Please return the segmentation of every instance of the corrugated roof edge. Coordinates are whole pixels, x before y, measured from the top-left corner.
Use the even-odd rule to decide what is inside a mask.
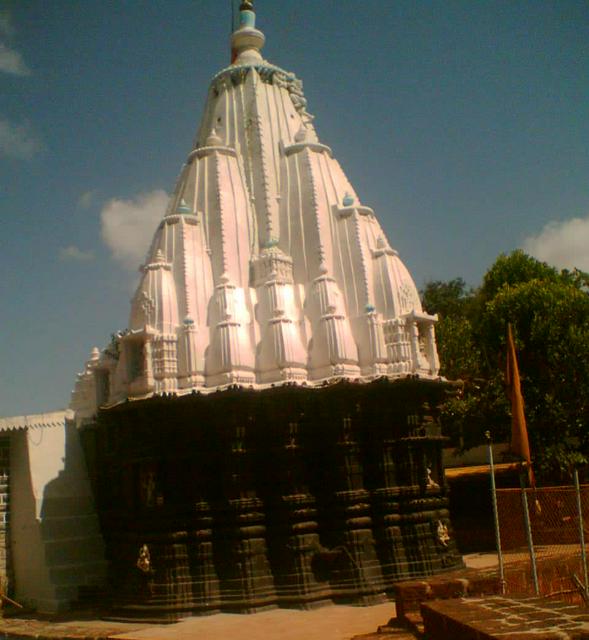
[[[66,419],[73,419],[74,415],[71,410],[63,410],[53,412],[30,415],[17,416],[0,418],[0,432],[19,430],[30,428],[43,428],[61,426],[65,424]]]

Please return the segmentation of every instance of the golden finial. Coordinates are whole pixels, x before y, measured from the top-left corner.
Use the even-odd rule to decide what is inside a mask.
[[[253,11],[254,9],[252,0],[243,0],[241,3],[240,7],[240,11],[246,11],[244,10]]]

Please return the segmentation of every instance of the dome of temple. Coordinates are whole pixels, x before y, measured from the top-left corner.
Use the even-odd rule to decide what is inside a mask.
[[[380,376],[396,377],[416,374],[436,378],[439,369],[434,332],[435,317],[423,313],[415,284],[396,251],[389,244],[373,210],[362,203],[329,147],[319,141],[299,78],[261,58],[264,36],[257,28],[251,4],[243,2],[239,26],[231,37],[233,63],[213,77],[197,138],[183,166],[167,210],[155,234],[131,308],[129,331],[117,337],[115,346],[104,350],[91,369],[109,372],[107,404],[163,392],[213,391],[231,383],[256,387],[287,382],[312,385],[345,377],[368,381]]]

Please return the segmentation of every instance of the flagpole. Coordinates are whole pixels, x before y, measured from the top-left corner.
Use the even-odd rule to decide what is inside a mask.
[[[498,557],[499,571],[500,585],[501,595],[505,594],[505,587],[504,566],[501,542],[500,527],[498,509],[495,476],[495,472],[492,445],[491,435],[490,431],[486,431],[485,436],[488,448],[488,456],[490,471],[490,475],[492,499],[495,533],[496,545]]]
[[[530,558],[532,578],[536,595],[540,595],[539,585],[537,572],[536,559],[533,541],[531,525],[528,504],[525,482],[526,473],[522,465],[520,469],[520,483],[522,494],[522,503],[524,519],[524,524],[529,554]]]
[[[509,391],[509,397],[511,402],[512,428],[510,451],[525,461],[526,467],[525,472],[523,464],[520,468],[520,481],[525,529],[531,564],[531,571],[536,595],[539,595],[539,588],[535,554],[533,542],[526,488],[525,475],[527,475],[531,486],[535,490],[536,484],[531,462],[531,457],[524,408],[524,402],[521,390],[521,384],[511,323],[507,323],[507,356],[506,379]]]

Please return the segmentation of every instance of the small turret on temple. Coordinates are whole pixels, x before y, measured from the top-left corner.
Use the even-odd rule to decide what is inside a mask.
[[[132,301],[128,329],[115,335],[109,347],[93,353],[73,392],[72,405],[84,439],[121,615],[173,618],[190,613],[224,610],[253,611],[270,606],[314,606],[325,601],[370,603],[384,599],[398,579],[430,573],[461,564],[453,540],[439,539],[438,530],[450,531],[437,410],[451,384],[439,378],[434,326],[437,317],[424,313],[412,278],[378,222],[377,214],[363,202],[314,126],[299,78],[262,58],[265,36],[257,27],[252,2],[243,1],[231,40],[232,63],[212,77],[202,121],[141,269],[141,279]],[[139,550],[149,553],[151,574],[136,572]]]

